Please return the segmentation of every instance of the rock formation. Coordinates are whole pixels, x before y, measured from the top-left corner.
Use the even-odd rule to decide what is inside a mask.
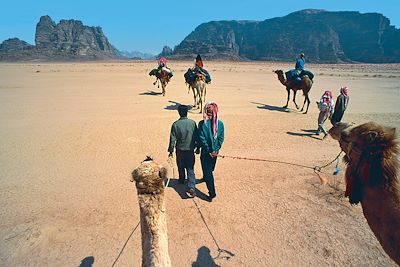
[[[304,52],[308,62],[332,63],[349,62],[387,63],[392,62],[400,62],[400,30],[390,25],[390,20],[378,13],[370,13],[362,14],[358,12],[330,12],[322,10],[305,10],[296,12],[283,17],[268,19],[264,21],[214,21],[201,24],[176,47],[173,53],[173,58],[194,58],[198,53],[209,59],[217,58],[223,59],[268,60],[275,60],[294,61],[299,52]]]
[[[35,46],[30,46],[26,43],[15,38],[5,41],[0,47],[0,60],[32,60],[36,59],[43,60],[92,60],[117,58],[117,51],[108,41],[100,27],[91,27],[85,26],[80,20],[62,20],[57,24],[48,16],[42,16],[36,27],[35,42]],[[14,49],[10,49],[13,45]]]

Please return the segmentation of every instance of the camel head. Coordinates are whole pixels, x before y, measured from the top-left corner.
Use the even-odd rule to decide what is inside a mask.
[[[284,74],[283,70],[273,70],[273,72],[277,74],[279,76],[284,76]]]
[[[286,83],[287,81],[284,73],[283,70],[274,70],[272,71],[278,75],[278,78],[281,83],[286,86]]]
[[[329,132],[334,139],[339,141],[340,146],[345,153],[344,159],[347,164],[346,177],[346,191],[345,196],[348,196],[350,203],[356,204],[362,200],[364,187],[383,188],[393,188],[397,190],[398,186],[397,175],[397,171],[399,167],[398,157],[399,151],[396,138],[396,130],[393,128],[382,126],[373,122],[369,122],[356,126],[354,124],[342,123],[336,124]]]
[[[159,194],[163,192],[164,188],[164,184],[163,182],[167,175],[167,170],[163,167],[155,162],[151,157],[147,157],[138,167],[134,169],[132,173],[132,177],[131,182],[135,181],[138,194]]]

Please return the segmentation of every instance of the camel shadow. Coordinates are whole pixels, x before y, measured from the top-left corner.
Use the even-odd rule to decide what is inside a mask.
[[[164,108],[164,109],[169,110],[178,110],[178,108],[181,104],[181,103],[174,101],[169,100],[169,101],[167,102],[172,103]]]
[[[158,92],[152,91],[148,90],[150,91],[143,92],[138,95],[146,95],[155,96],[162,95],[162,92]]]
[[[212,257],[211,256],[209,247],[203,246],[198,249],[198,254],[195,262],[192,263],[192,267],[200,267],[204,266],[211,267],[220,267],[220,265],[217,265]]]
[[[253,104],[258,105],[257,108],[262,109],[264,109],[272,111],[277,111],[281,112],[290,113],[291,111],[290,109],[281,107],[273,106],[261,103],[255,102],[250,102]]]
[[[84,257],[86,258],[82,259],[80,264],[79,267],[91,267],[93,265],[94,261],[94,257],[92,256],[87,256],[89,257]]]
[[[300,130],[304,132],[299,133],[293,132],[287,132],[288,135],[304,137],[309,137],[317,140],[321,140],[319,137],[318,139],[316,133],[317,131],[315,130],[302,129]]]

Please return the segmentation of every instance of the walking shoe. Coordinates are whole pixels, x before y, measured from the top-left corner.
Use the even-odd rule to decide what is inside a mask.
[[[191,188],[186,192],[187,194],[190,198],[194,198],[196,195],[195,190],[192,188]]]

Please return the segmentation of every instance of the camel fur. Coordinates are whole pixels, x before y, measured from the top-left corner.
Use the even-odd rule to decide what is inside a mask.
[[[301,82],[300,86],[292,82],[289,82],[286,78],[284,72],[281,70],[276,70],[272,72],[277,73],[279,81],[286,87],[287,95],[287,100],[286,105],[282,107],[287,109],[290,96],[290,90],[293,90],[293,101],[296,107],[296,109],[300,109],[296,102],[295,97],[296,99],[296,94],[298,90],[302,90],[303,91],[304,99],[303,105],[301,109],[301,113],[304,109],[304,107],[307,102],[307,107],[304,113],[305,114],[307,113],[309,108],[310,102],[309,96],[308,95],[310,91],[313,84],[313,81],[306,75],[303,76]]]
[[[170,78],[167,72],[163,70],[161,70],[160,75],[160,77],[156,78],[156,81],[152,84],[154,85],[158,84],[158,89],[161,82],[162,91],[162,95],[165,96],[166,91],[165,89],[167,85],[170,80]]]
[[[399,168],[399,149],[396,134],[396,129],[382,126],[373,122],[369,122],[357,126],[345,123],[339,123],[329,130],[330,135],[339,142],[342,149],[346,154],[344,159],[347,164],[346,174],[345,172],[346,187],[345,196],[349,197],[350,204],[356,204],[361,203],[364,215],[371,229],[385,251],[396,263],[400,265],[400,187],[398,174]]]
[[[168,250],[168,243],[167,226],[164,196],[164,178],[166,178],[167,173],[166,169],[155,162],[149,157],[139,165],[132,173],[132,177],[131,181],[135,181],[136,185],[139,203],[142,241],[142,267],[167,267],[171,266],[171,262]]]
[[[194,104],[193,108],[199,108],[200,110],[199,114],[200,113],[202,112],[203,104],[205,103],[206,89],[205,75],[201,73],[196,73],[196,77],[193,83],[192,83],[188,86],[192,89],[194,97]]]

